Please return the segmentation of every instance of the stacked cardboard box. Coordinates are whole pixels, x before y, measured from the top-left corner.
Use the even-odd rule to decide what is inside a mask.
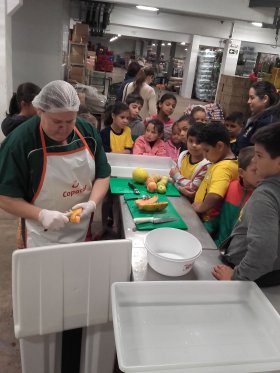
[[[79,83],[84,83],[85,79],[85,68],[81,66],[75,66],[71,65],[69,72],[69,80],[78,82]]]
[[[243,113],[245,118],[249,118],[250,114],[248,103],[248,92],[252,82],[247,78],[236,76],[231,76],[221,74],[219,85],[217,90],[215,102],[221,106],[226,116],[235,111],[239,111]]]
[[[87,24],[82,24],[76,23],[74,26],[72,38],[73,43],[74,42],[82,43],[86,43],[88,42],[89,34],[89,25]]]
[[[70,55],[69,53],[70,60],[70,64],[79,64],[83,65],[85,64],[86,52],[86,45],[84,44],[75,43],[71,42],[70,45]]]

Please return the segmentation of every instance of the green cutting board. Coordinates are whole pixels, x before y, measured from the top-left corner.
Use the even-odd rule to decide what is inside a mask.
[[[110,178],[110,185],[111,193],[114,194],[120,194],[133,193],[133,190],[128,186],[128,182],[130,182],[134,184],[140,192],[140,195],[147,194],[147,192],[146,185],[136,183],[131,179],[133,178]],[[179,197],[180,193],[173,184],[169,182],[167,186],[166,196]]]
[[[170,227],[180,229],[188,229],[188,227],[176,210],[168,198],[164,195],[159,195],[158,202],[163,202],[168,201],[168,206],[162,211],[153,213],[149,212],[144,212],[138,209],[138,208],[135,204],[135,200],[129,200],[126,202],[130,211],[132,218],[147,217],[157,217],[164,218],[168,217],[177,218],[177,220],[172,222],[158,223],[160,224],[146,223],[136,224],[137,230],[152,230],[156,228],[165,227]],[[129,198],[132,194],[126,194],[123,198]]]

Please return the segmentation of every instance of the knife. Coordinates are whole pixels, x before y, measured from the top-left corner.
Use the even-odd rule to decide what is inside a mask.
[[[128,186],[133,190],[134,194],[140,195],[140,192],[135,185],[129,182],[128,181]]]
[[[135,224],[147,223],[148,222],[155,224],[167,222],[171,222],[179,220],[176,218],[160,218],[148,217],[144,217],[142,218],[134,218],[133,220]]]

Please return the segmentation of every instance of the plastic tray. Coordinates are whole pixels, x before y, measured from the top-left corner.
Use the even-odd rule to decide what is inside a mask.
[[[280,370],[280,316],[256,284],[252,282],[222,281],[180,281],[172,282],[166,281],[161,282],[115,283],[112,287],[112,299],[114,330],[119,366],[123,372],[160,372],[213,372],[217,373],[234,372],[259,372]]]

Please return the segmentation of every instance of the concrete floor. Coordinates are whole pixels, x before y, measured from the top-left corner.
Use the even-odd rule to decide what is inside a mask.
[[[0,261],[0,342],[0,373],[21,373],[21,369],[19,349],[19,343],[14,337],[13,329],[12,306],[11,277],[11,261],[12,253],[16,246],[16,241],[15,237],[18,219],[0,210],[0,226],[1,238]],[[186,99],[176,95],[178,100],[175,111],[172,117],[176,120],[182,115],[189,104],[202,103],[195,100]],[[96,217],[95,228],[100,228],[100,208]],[[103,372],[95,372],[99,373]]]

